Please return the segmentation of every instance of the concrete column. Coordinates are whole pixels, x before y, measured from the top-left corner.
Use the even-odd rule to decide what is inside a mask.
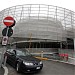
[[[75,37],[74,39],[74,54],[73,55],[75,59]]]

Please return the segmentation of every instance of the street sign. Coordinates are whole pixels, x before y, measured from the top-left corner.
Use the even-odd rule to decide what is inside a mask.
[[[14,24],[8,27],[11,27],[15,26],[16,21],[14,19]]]
[[[8,42],[8,36],[3,36],[2,43],[3,46],[6,46]]]
[[[12,26],[14,23],[14,18],[10,16],[8,16],[4,18],[3,23],[7,26]]]
[[[7,27],[3,29],[2,34],[3,36],[7,36],[10,37],[13,33],[13,32],[12,28],[8,27],[10,28]]]
[[[4,65],[6,65],[6,60],[7,60],[6,56],[4,60],[4,56],[4,50],[6,53],[6,46],[8,43],[8,37],[10,37],[13,33],[12,27],[14,26],[16,22],[13,17],[9,16],[8,16],[4,18],[3,22],[6,27],[6,28],[3,29],[2,34],[3,36],[2,41],[3,49],[4,47],[1,57],[1,59],[0,68],[3,62],[4,61]]]

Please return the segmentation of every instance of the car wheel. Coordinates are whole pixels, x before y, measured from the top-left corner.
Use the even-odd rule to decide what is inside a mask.
[[[19,74],[21,71],[20,66],[18,62],[16,66],[16,70]]]

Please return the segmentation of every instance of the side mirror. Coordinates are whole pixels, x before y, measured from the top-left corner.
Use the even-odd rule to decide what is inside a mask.
[[[16,55],[16,52],[14,51],[13,50],[12,55]]]
[[[15,54],[13,53],[9,54],[12,56],[15,56]]]

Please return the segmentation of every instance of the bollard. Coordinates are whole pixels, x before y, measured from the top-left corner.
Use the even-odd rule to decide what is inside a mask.
[[[68,53],[64,54],[64,57],[65,61],[68,61],[68,54],[66,54]]]
[[[4,61],[4,66],[6,66],[7,56],[5,56]]]
[[[41,53],[41,57],[43,58],[43,50]]]

